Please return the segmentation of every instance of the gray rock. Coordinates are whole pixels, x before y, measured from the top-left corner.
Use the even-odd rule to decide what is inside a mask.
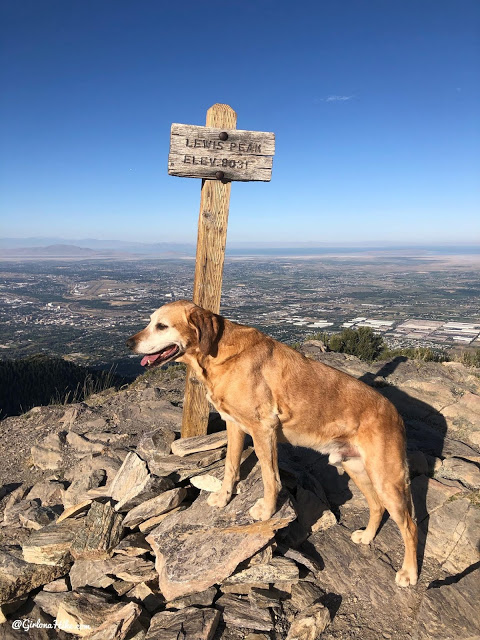
[[[43,470],[57,470],[63,466],[62,447],[62,437],[56,433],[51,433],[43,440],[39,446],[35,445],[31,447],[31,453],[33,465]]]
[[[70,551],[73,541],[82,525],[81,520],[75,520],[71,519],[58,524],[54,523],[32,533],[28,539],[22,544],[23,557],[26,562],[56,566],[62,566],[72,561]]]
[[[113,549],[120,541],[123,533],[122,516],[115,511],[111,500],[104,503],[100,502],[93,502],[87,515],[84,519],[82,527],[80,527],[70,549],[72,556],[76,559],[82,558],[97,559],[103,559],[111,556]]]
[[[286,558],[274,557],[269,563],[263,564],[256,564],[244,570],[237,571],[224,581],[225,585],[244,583],[253,583],[257,582],[270,583],[286,581],[293,582],[299,580],[299,571],[295,562]]]
[[[127,611],[135,611],[137,618],[140,614],[140,608],[132,602],[127,605],[120,603],[115,603],[112,598],[97,590],[85,591],[79,592],[69,592],[63,595],[62,601],[59,606],[56,618],[58,627],[76,635],[84,636],[91,634],[117,614],[126,606],[130,607]]]
[[[101,443],[105,445],[115,445],[121,443],[125,440],[129,438],[129,434],[125,433],[102,432],[98,431],[90,431],[85,433],[84,432],[84,437],[93,442],[97,442]],[[82,425],[84,427],[94,427],[95,425],[91,421]]]
[[[0,605],[27,594],[33,589],[65,575],[68,573],[68,564],[62,565],[57,565],[35,564],[27,562],[22,558],[20,547],[0,547]]]
[[[144,502],[156,497],[162,493],[173,488],[174,484],[172,480],[166,477],[160,477],[153,475],[148,475],[146,479],[141,484],[137,485],[135,492],[131,491],[129,493],[128,498],[119,501],[115,506],[116,511],[126,512],[131,510]]]
[[[322,533],[313,534],[308,540],[316,548],[324,563],[324,568],[321,573],[321,585],[324,590],[330,590],[335,593],[343,595],[353,595],[372,604],[372,606],[380,610],[388,600],[392,609],[405,609],[410,606],[414,606],[415,594],[413,589],[400,589],[395,583],[395,569],[379,558],[369,546],[353,544],[350,538],[351,532],[339,525]]]
[[[425,556],[434,558],[441,563],[444,569],[450,573],[460,573],[480,559],[479,549],[480,509],[472,504],[467,498],[458,498],[444,504],[432,513],[428,522],[428,532],[425,549]]]
[[[312,558],[306,554],[296,549],[279,549],[285,557],[293,560],[297,563],[305,567],[311,571],[316,575],[321,571],[320,565]]]
[[[67,595],[68,591],[59,593],[55,593],[47,592],[44,590],[36,594],[33,599],[40,608],[46,613],[55,618],[57,617],[58,610],[61,603]]]
[[[136,603],[130,602],[122,608],[115,612],[107,615],[106,620],[93,632],[88,635],[89,640],[133,640],[133,636],[138,637],[138,629],[136,629],[135,624],[141,616],[142,610]]]
[[[181,640],[212,640],[220,618],[220,611],[213,609],[198,609],[191,607],[176,612],[166,611],[158,613],[153,617],[147,634],[145,640]]]
[[[149,476],[149,472],[146,463],[135,452],[130,452],[125,458],[112,483],[110,489],[110,494],[112,498],[121,504],[125,503],[138,494],[139,489],[145,482]]]
[[[201,606],[206,607],[211,605],[217,593],[217,589],[214,587],[210,587],[203,591],[170,601],[167,605],[167,609],[184,609],[191,606]]]
[[[26,500],[39,500],[42,506],[48,506],[53,507],[63,504],[63,495],[64,497],[66,483],[54,477],[35,483],[26,496]]]
[[[134,528],[142,522],[148,519],[165,513],[179,506],[186,496],[186,489],[182,488],[175,488],[160,494],[156,497],[146,501],[129,511],[125,517],[124,522],[124,527]]]
[[[107,479],[106,486],[111,485],[113,479],[117,473],[122,463],[114,453],[110,452],[107,454],[91,454],[84,457],[77,463],[65,471],[65,478],[72,483],[77,478],[84,476],[89,476],[95,469],[102,469],[106,471],[107,475]]]
[[[171,475],[175,482],[182,481],[194,475],[198,475],[200,470],[210,470],[215,466],[223,466],[222,461],[226,453],[226,448],[210,450],[197,453],[184,457],[172,455],[166,456],[154,456],[149,461],[149,467],[154,474],[161,476],[167,476]]]
[[[44,585],[43,590],[50,593],[59,593],[68,591],[69,589],[66,578],[60,578]]]
[[[480,637],[480,611],[478,605],[480,598],[480,572],[477,568],[456,583],[428,589],[423,598],[417,617],[418,626],[413,635],[415,640],[473,640]]]
[[[112,561],[110,570],[116,577],[126,582],[130,582],[135,584],[143,582],[148,582],[156,580],[157,576],[153,562],[136,557],[134,558],[123,558],[120,563],[117,555]],[[112,562],[116,559],[116,565]]]
[[[423,475],[414,478],[411,483],[411,489],[417,522],[420,522],[433,513],[454,496],[461,493],[461,489],[454,487],[450,487],[432,478]]]
[[[250,629],[264,631],[269,631],[273,629],[273,624],[271,615],[268,609],[261,609],[252,605],[248,600],[243,600],[233,595],[227,594],[220,597],[217,601],[215,606],[219,608],[222,612],[223,619],[227,624],[244,629]]]
[[[171,451],[171,445],[175,439],[175,434],[173,430],[163,427],[159,427],[153,431],[143,434],[137,446],[136,451],[142,458],[148,462],[154,455],[168,455]]]
[[[436,477],[445,478],[449,480],[458,480],[466,488],[475,490],[480,488],[480,470],[479,466],[472,462],[455,457],[445,458],[441,467],[437,470]]]
[[[47,506],[40,506],[39,502],[35,501],[25,501],[18,504],[23,506],[24,502],[29,506],[19,512],[18,516],[21,524],[26,528],[36,530],[40,529],[56,520],[61,509],[57,509],[57,511]]]
[[[138,525],[140,532],[147,534],[156,527],[168,517],[177,512],[182,511],[186,509],[190,506],[190,503],[182,503],[182,504],[167,512],[163,514],[158,515],[148,519]]]
[[[262,609],[271,608],[275,610],[280,608],[280,603],[285,594],[277,589],[267,589],[251,588],[249,595],[249,600],[254,607]]]
[[[322,589],[314,583],[306,582],[302,581],[292,585],[291,594],[289,602],[295,611],[302,611],[315,603],[320,598],[324,595]]]
[[[98,560],[80,559],[75,562],[71,568],[69,577],[73,591],[82,587],[89,586],[100,588],[106,588],[115,582],[115,578],[113,574],[109,573],[112,567],[111,560]]]
[[[5,504],[3,522],[4,526],[15,524],[17,523],[19,514],[25,507],[25,497],[28,492],[28,487],[22,484],[13,491],[10,494]]]
[[[151,613],[152,613],[161,607],[162,601],[144,581],[137,584],[130,590],[126,593],[126,597],[131,600],[140,604]]]
[[[285,526],[296,517],[284,492],[279,495],[278,510],[270,520],[263,522],[254,522],[248,511],[264,493],[260,467],[258,464],[247,478],[249,490],[235,496],[225,508],[220,509],[210,507],[206,502],[207,495],[200,495],[190,508],[172,515],[166,519],[146,537],[156,556],[156,566],[159,576],[160,588],[167,601],[206,589],[214,584],[222,583],[235,569],[239,563],[247,559],[264,546],[274,537],[275,531]]]
[[[58,524],[69,518],[74,517],[87,511],[90,507],[94,499],[88,498],[64,510],[58,518],[56,523]]]
[[[80,503],[89,497],[87,493],[89,489],[96,488],[103,484],[105,484],[107,475],[104,469],[99,468],[97,469],[93,469],[90,474],[82,474],[75,478],[64,494],[64,498],[63,502],[65,509],[69,508]]]
[[[319,603],[307,608],[296,616],[291,626],[286,640],[316,640],[330,623],[331,619],[329,611],[321,604]]]
[[[141,556],[148,552],[151,552],[151,546],[146,542],[145,537],[141,532],[136,532],[125,537],[113,550],[114,554],[119,554],[131,557]]]
[[[103,443],[96,442],[92,442],[83,436],[73,431],[69,431],[66,436],[66,440],[69,446],[73,448],[76,454],[85,455],[85,454],[102,453],[105,447]]]
[[[182,457],[196,453],[224,447],[227,445],[227,431],[221,431],[216,433],[205,435],[195,436],[187,438],[181,438],[173,442],[171,446],[172,453]]]

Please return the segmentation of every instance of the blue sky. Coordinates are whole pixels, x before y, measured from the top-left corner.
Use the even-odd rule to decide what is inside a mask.
[[[278,0],[184,0],[180,3],[147,0],[2,0],[0,17],[2,46],[0,115],[2,235],[112,238],[139,241],[195,241],[201,180],[167,176],[170,123],[204,124],[206,109],[216,102],[229,103],[238,113],[238,128],[276,132],[276,152],[271,183],[233,183],[228,234],[229,241],[408,242],[474,241],[479,239],[480,100],[479,65],[480,5],[477,0],[305,0],[301,2]]]

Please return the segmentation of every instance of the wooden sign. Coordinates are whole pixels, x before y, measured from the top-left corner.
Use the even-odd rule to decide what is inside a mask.
[[[175,176],[234,181],[271,181],[273,156],[275,151],[275,133],[187,125],[174,123],[171,128],[170,149],[168,161],[168,173]]]
[[[193,291],[193,302],[198,305],[219,314],[231,187],[231,181],[270,181],[275,144],[274,133],[236,130],[237,115],[229,105],[215,104],[207,110],[206,127],[192,125],[172,124],[168,171],[170,175],[202,178],[195,273]],[[188,366],[181,429],[181,437],[190,437],[207,433],[210,408],[203,385],[196,377],[192,369]]]

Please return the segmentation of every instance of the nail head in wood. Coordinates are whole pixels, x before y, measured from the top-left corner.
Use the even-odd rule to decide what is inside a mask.
[[[221,132],[219,135],[219,139],[223,141],[226,141],[228,138],[228,133],[226,132]]]
[[[225,176],[224,172],[222,171],[217,171],[215,174],[216,179],[221,180],[223,180]]]

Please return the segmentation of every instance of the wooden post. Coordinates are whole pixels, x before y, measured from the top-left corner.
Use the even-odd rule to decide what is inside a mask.
[[[193,302],[215,313],[219,313],[227,230],[231,182],[223,180],[203,180],[202,181],[193,297]],[[192,370],[188,367],[183,412],[181,436],[186,437],[207,434],[209,407],[203,384],[196,378]],[[223,104],[215,104],[207,111],[206,126],[224,129],[236,129],[237,116],[233,108]]]

